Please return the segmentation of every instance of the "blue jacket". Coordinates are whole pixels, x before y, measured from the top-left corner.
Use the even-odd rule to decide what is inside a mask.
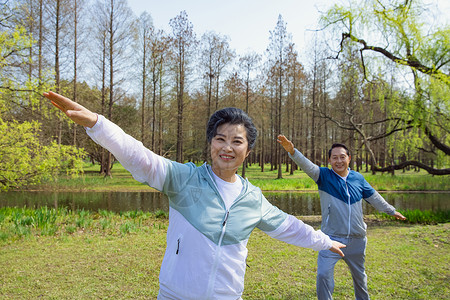
[[[360,173],[350,170],[347,179],[345,180],[331,169],[317,166],[308,159],[299,151],[296,148],[294,155],[289,155],[300,168],[317,183],[320,197],[322,218],[321,230],[328,235],[342,237],[354,237],[361,238],[366,236],[366,230],[367,226],[363,219],[362,198],[379,210],[393,216],[395,212],[395,208],[387,203],[384,199],[364,178]]]

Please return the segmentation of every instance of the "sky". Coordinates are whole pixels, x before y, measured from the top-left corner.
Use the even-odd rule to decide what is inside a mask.
[[[240,55],[252,51],[263,54],[269,44],[270,31],[274,29],[280,14],[286,24],[287,32],[292,34],[292,41],[296,44],[296,48],[300,51],[306,47],[312,30],[317,28],[317,22],[320,15],[319,11],[324,11],[339,0],[215,0],[128,0],[129,5],[137,16],[146,11],[152,16],[155,28],[171,32],[169,21],[185,9],[199,40],[202,34],[208,31],[212,31],[229,37],[230,46]],[[448,24],[450,23],[450,0],[427,0],[424,2],[431,2],[438,6]]]

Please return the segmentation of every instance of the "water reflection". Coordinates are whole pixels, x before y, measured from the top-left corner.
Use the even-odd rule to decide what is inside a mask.
[[[320,215],[321,213],[320,201],[318,193],[264,193],[265,197],[273,204],[285,212],[289,213],[293,215]]]
[[[445,193],[441,192],[437,193],[415,193],[381,193],[388,203],[392,204],[396,209],[409,210],[415,209],[436,211],[443,210],[450,210],[450,193]],[[320,215],[321,213],[319,194],[317,193],[265,193],[266,198],[273,204],[277,206],[284,211],[294,215]],[[363,214],[371,214],[377,211],[376,209],[365,201],[363,201]]]
[[[6,193],[0,193],[0,207],[25,207],[36,208],[42,206],[47,206],[56,208],[61,207],[65,207],[71,210],[82,209],[94,211],[103,210],[107,210],[115,212],[130,211],[134,210],[151,211],[163,210],[167,212],[169,207],[167,198],[164,194],[157,192],[8,192]]]
[[[415,193],[380,193],[390,204],[399,209],[415,209],[436,211],[443,210],[450,210],[450,192],[444,193],[445,192],[433,193]]]
[[[106,210],[117,212],[134,210],[151,211],[163,210],[168,212],[168,203],[167,198],[164,194],[157,192],[4,192],[0,194],[0,207],[25,207],[36,208],[42,206],[47,206],[56,208],[61,207],[65,207],[72,210],[81,209],[89,210],[93,211]],[[438,211],[439,210],[450,210],[450,193],[444,193],[382,193],[383,197],[398,209],[414,209]],[[277,206],[282,210],[293,215],[320,215],[320,200],[317,192],[308,193],[296,192],[292,193],[282,192],[263,193],[271,203]],[[370,214],[376,210],[364,201],[363,208],[365,214]]]

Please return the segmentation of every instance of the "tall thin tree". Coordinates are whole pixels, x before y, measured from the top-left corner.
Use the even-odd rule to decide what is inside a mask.
[[[188,19],[187,11],[182,11],[175,18],[171,19],[169,23],[172,28],[174,53],[176,65],[175,67],[176,85],[177,113],[177,134],[176,161],[183,162],[183,148],[184,136],[183,131],[184,103],[187,68],[189,68],[189,64],[193,49],[197,43],[195,32],[193,30],[193,25]]]

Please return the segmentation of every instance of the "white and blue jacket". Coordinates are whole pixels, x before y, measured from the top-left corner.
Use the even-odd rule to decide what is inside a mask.
[[[382,196],[364,179],[363,175],[350,169],[346,179],[344,179],[333,170],[325,167],[320,167],[314,164],[296,149],[294,155],[288,154],[302,170],[317,183],[320,197],[322,218],[321,230],[326,234],[330,236],[362,238],[366,236],[366,230],[367,226],[363,219],[362,199],[364,199],[379,211],[384,212],[390,215],[395,215],[395,208],[386,202]]]
[[[86,129],[89,136],[96,142],[110,151],[133,176],[137,180],[145,183],[165,193],[169,199],[169,225],[167,233],[167,245],[160,272],[160,289],[158,299],[240,299],[243,292],[247,252],[246,244],[253,229],[258,228],[274,238],[299,246],[311,248],[318,251],[328,249],[332,246],[330,238],[321,232],[315,230],[296,218],[283,212],[268,202],[259,189],[243,178],[239,177],[243,184],[243,190],[227,211],[213,178],[211,168],[206,164],[198,167],[191,163],[185,164],[174,162],[157,155],[145,147],[141,143],[125,133],[117,126],[100,115],[97,123],[90,129]]]

